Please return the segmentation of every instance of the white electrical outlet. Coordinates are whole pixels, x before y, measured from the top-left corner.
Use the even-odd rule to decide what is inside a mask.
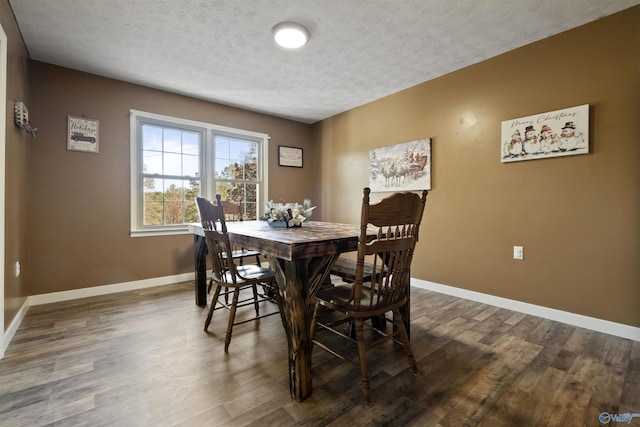
[[[513,258],[519,260],[523,260],[523,247],[521,246],[514,246],[513,249]]]
[[[15,264],[15,277],[19,277],[21,272],[20,262],[18,260]]]

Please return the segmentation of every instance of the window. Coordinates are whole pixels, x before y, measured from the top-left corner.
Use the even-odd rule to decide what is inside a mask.
[[[266,196],[267,141],[269,135],[131,110],[131,236],[163,234],[176,234],[186,232],[188,223],[200,222],[195,201],[197,196],[202,195],[212,200],[218,192],[222,198],[240,204],[245,219],[257,219]]]

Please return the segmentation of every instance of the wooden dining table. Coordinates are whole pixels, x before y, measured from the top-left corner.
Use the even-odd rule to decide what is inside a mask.
[[[357,250],[358,239],[360,232],[360,225],[310,221],[297,228],[282,228],[272,227],[265,221],[240,221],[226,223],[231,244],[260,251],[267,259],[275,275],[279,287],[283,305],[283,321],[288,342],[290,393],[292,397],[300,402],[312,394],[310,320],[309,299],[328,278],[333,264],[340,254]],[[196,277],[196,304],[203,307],[207,304],[206,295],[206,244],[201,223],[189,224],[189,230],[194,234],[194,250]],[[375,229],[371,229],[371,237],[375,236]],[[405,321],[408,326],[408,312]]]

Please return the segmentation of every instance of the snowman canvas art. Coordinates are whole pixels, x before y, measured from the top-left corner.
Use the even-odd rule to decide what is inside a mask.
[[[587,154],[589,150],[588,136],[589,132],[589,104],[574,107],[508,120],[502,122],[501,143],[501,159],[502,163],[581,154]]]

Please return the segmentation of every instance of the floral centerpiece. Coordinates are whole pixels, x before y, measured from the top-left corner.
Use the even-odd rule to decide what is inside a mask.
[[[266,204],[265,213],[260,219],[265,220],[272,226],[291,227],[299,227],[308,220],[316,206],[311,207],[311,202],[306,198],[302,204],[297,204],[275,203],[271,200]]]

